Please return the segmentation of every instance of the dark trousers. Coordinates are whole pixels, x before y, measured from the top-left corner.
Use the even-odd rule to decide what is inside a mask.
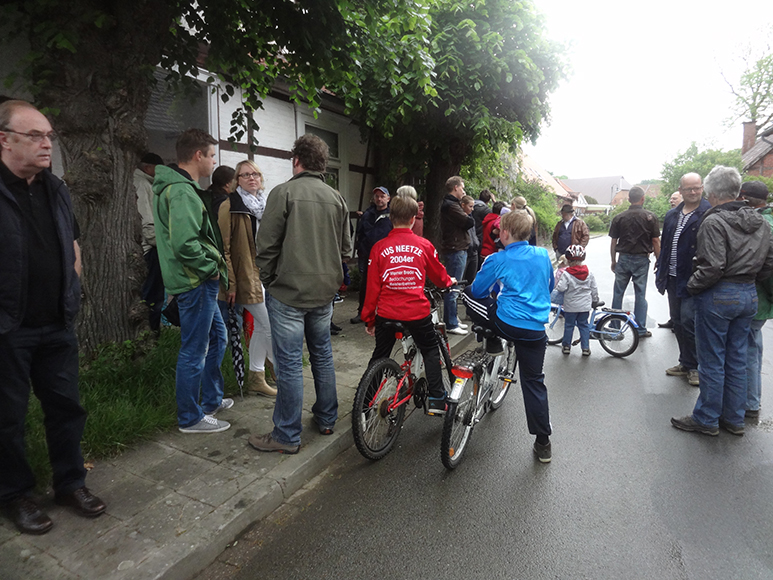
[[[165,293],[157,250],[154,246],[144,254],[144,258],[147,268],[147,276],[141,288],[141,298],[149,306],[149,323],[152,330],[158,330],[160,326],[161,310],[164,303]]]
[[[361,315],[362,309],[364,305],[366,294],[367,284],[368,256],[358,258],[358,269],[360,273],[360,283],[358,299],[358,315]]]
[[[470,292],[470,287],[466,287],[462,297],[467,307],[467,312],[473,323],[493,331],[506,340],[512,342],[515,348],[528,427],[530,434],[548,436],[552,433],[550,421],[547,389],[544,383],[544,360],[547,343],[547,337],[544,330],[538,331],[514,327],[505,323],[496,316],[497,307],[496,300],[489,297],[481,299],[473,298]]]
[[[30,384],[43,409],[48,452],[53,472],[53,486],[56,493],[68,493],[84,485],[86,473],[80,446],[86,419],[86,411],[80,406],[78,388],[78,346],[74,331],[57,325],[38,328],[23,328],[0,335],[0,408],[3,412],[0,428],[0,503],[9,501],[32,490],[35,485],[34,477],[26,459],[24,439],[25,421],[29,403]]]
[[[463,278],[470,286],[473,282],[479,269],[479,255],[477,249],[472,250],[468,249],[467,262],[463,276]]]
[[[371,361],[385,357],[389,357],[396,341],[394,329],[385,327],[385,322],[401,322],[403,326],[409,330],[423,356],[428,385],[429,395],[434,398],[443,398],[445,394],[441,373],[439,345],[431,316],[416,321],[399,321],[376,316],[375,332],[376,344]]]
[[[677,294],[676,276],[668,276],[667,291],[669,305],[670,317],[673,322],[675,335],[679,346],[679,364],[691,371],[698,368],[695,333],[695,318],[694,297],[680,298]]]

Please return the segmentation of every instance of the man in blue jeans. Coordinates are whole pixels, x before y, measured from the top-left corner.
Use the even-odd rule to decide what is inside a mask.
[[[619,310],[622,306],[623,298],[629,282],[633,282],[635,299],[634,316],[639,328],[639,337],[649,337],[652,333],[646,329],[647,317],[646,286],[649,269],[649,254],[654,253],[657,259],[660,252],[660,232],[656,216],[652,212],[643,209],[645,193],[641,187],[635,185],[629,192],[630,208],[614,217],[610,225],[609,235],[611,239],[611,268],[615,275],[612,307]]]
[[[700,380],[700,394],[691,415],[671,419],[672,425],[681,430],[717,436],[721,427],[736,436],[743,436],[747,388],[747,347],[751,321],[757,312],[758,300],[755,283],[769,278],[773,272],[773,249],[770,226],[756,210],[736,199],[741,187],[741,176],[736,168],[717,166],[707,175],[704,186],[712,209],[706,212],[698,232],[695,269],[686,287],[695,300],[695,330]]]
[[[180,136],[176,144],[178,169],[157,165],[153,187],[156,242],[164,284],[169,294],[176,296],[179,308],[181,332],[181,345],[178,357],[176,377],[176,391],[179,431],[190,434],[223,432],[231,426],[228,422],[216,419],[214,415],[233,406],[233,399],[223,397],[224,380],[220,368],[227,342],[226,328],[217,305],[218,290],[221,283],[228,288],[227,267],[223,254],[223,245],[212,204],[211,192],[200,189],[198,180],[212,174],[216,163],[216,139],[199,129],[189,129]]]
[[[471,241],[468,231],[475,226],[475,219],[463,210],[460,201],[465,194],[464,180],[458,176],[453,176],[446,181],[446,195],[441,206],[440,224],[442,237],[441,248],[441,257],[449,276],[458,280],[462,280],[467,261],[467,250]],[[457,294],[449,292],[444,297],[444,321],[447,326],[447,332],[454,334],[467,335],[467,325],[459,322],[457,312]]]
[[[321,435],[331,435],[337,418],[337,392],[330,337],[330,325],[335,295],[343,280],[342,259],[351,256],[352,249],[347,204],[340,194],[323,180],[329,153],[327,145],[317,136],[307,134],[295,141],[292,151],[292,179],[274,188],[269,195],[257,239],[257,259],[261,280],[267,290],[266,301],[272,331],[275,373],[278,391],[273,415],[274,429],[269,433],[251,436],[248,443],[258,451],[294,454],[299,451],[301,441],[303,394],[303,342],[306,338],[317,400],[312,408],[313,418]]]

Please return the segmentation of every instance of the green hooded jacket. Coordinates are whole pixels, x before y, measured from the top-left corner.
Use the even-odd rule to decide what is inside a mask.
[[[227,266],[224,258],[222,238],[217,223],[217,214],[213,213],[210,194],[200,188],[198,184],[171,168],[157,165],[153,186],[154,200],[153,207],[157,249],[165,288],[169,294],[176,295],[192,290],[205,281],[219,275],[221,286],[228,288]]]
[[[773,318],[773,276],[756,283],[758,299],[758,310],[754,320],[765,320]],[[771,228],[773,234],[773,208],[767,207],[760,211],[763,218],[767,221]]]

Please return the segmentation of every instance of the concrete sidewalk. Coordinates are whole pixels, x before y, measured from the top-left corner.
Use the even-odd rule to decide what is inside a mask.
[[[208,565],[248,526],[273,512],[289,497],[330,464],[335,457],[353,444],[350,426],[351,407],[356,388],[375,344],[362,325],[350,325],[349,320],[356,312],[356,294],[351,292],[346,300],[335,307],[333,321],[344,328],[340,335],[332,337],[339,401],[339,421],[333,436],[320,436],[310,418],[314,392],[310,367],[304,368],[305,386],[302,445],[298,455],[255,452],[246,442],[251,433],[267,433],[272,427],[273,399],[235,395],[235,407],[218,415],[232,424],[230,431],[209,435],[185,435],[178,432],[165,433],[130,450],[111,461],[97,462],[87,478],[87,486],[109,505],[105,515],[90,521],[54,504],[51,494],[40,502],[54,522],[54,529],[44,536],[20,535],[7,518],[0,518],[0,576],[1,580],[144,579],[189,579]],[[469,335],[465,337],[452,336],[452,356],[458,355],[474,339]]]

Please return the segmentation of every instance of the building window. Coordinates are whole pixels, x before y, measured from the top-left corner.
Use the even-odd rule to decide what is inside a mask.
[[[306,124],[306,132],[320,137],[329,147],[329,159],[340,161],[339,146],[339,137],[337,133],[319,128],[312,125]]]

